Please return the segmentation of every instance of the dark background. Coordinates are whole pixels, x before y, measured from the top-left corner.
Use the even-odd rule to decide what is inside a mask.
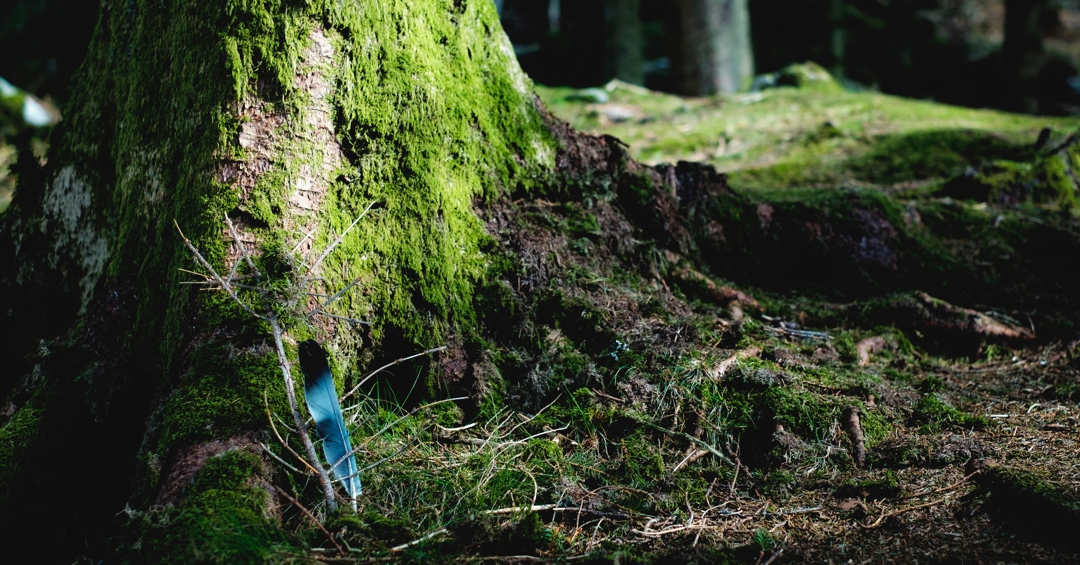
[[[793,62],[815,61],[842,78],[847,86],[976,107],[991,107],[1045,114],[1080,114],[1080,0],[1009,0],[1013,3],[1038,6],[1038,45],[1030,46],[1036,56],[1025,58],[1022,72],[1031,76],[1033,102],[1019,103],[1009,94],[1015,70],[1006,71],[1001,57],[1005,36],[1006,0],[745,0],[749,6],[754,65],[758,74],[775,71]],[[605,33],[614,0],[501,0],[502,22],[526,71],[540,84],[584,87],[601,85],[616,76],[610,39]],[[61,109],[67,99],[69,79],[82,60],[96,23],[99,3],[92,0],[8,0],[0,4],[0,77]],[[639,0],[636,17],[640,20],[640,54],[643,80],[634,80],[657,90],[676,91],[671,64],[680,23],[674,18],[676,0]],[[834,39],[839,28],[843,36],[842,47],[838,53]]]

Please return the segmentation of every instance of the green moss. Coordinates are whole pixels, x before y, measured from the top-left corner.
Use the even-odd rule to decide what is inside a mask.
[[[31,407],[26,407],[18,412],[0,428],[0,485],[5,485],[0,491],[0,508],[9,509],[14,501],[19,499],[13,486],[20,482],[20,489],[31,488],[20,479],[27,475],[27,467],[36,461],[41,449],[39,434],[41,433],[42,411]]]
[[[1057,484],[1043,473],[1035,472],[1013,467],[995,466],[987,469],[979,480],[980,485],[991,490],[995,494],[1004,498],[1019,497],[1037,497],[1056,504],[1080,517],[1080,501],[1075,494]]]
[[[962,173],[967,167],[980,165],[987,161],[998,159],[1017,161],[1032,157],[1033,153],[1028,144],[1011,142],[991,132],[965,129],[953,130],[934,129],[895,135],[888,135],[876,140],[868,154],[848,160],[845,167],[855,173],[858,178],[878,183],[889,184],[905,181],[936,178],[947,179]]]
[[[925,394],[940,392],[944,391],[947,387],[944,381],[937,377],[932,375],[929,375],[920,382],[917,388],[921,392]]]
[[[826,69],[811,61],[803,63],[793,63],[773,74],[775,86],[789,86],[801,89],[823,92],[842,92],[843,88],[831,75]]]
[[[783,425],[786,430],[803,438],[821,441],[829,434],[839,417],[840,410],[839,406],[828,400],[810,393],[798,392],[775,386],[764,392],[757,404],[770,412],[775,422]]]
[[[625,478],[627,484],[640,488],[653,483],[663,477],[666,470],[662,456],[651,439],[651,435],[643,431],[622,439],[622,446],[624,453],[622,464],[619,474]]]
[[[161,435],[158,448],[163,454],[178,446],[214,438],[227,437],[241,431],[263,429],[268,426],[263,397],[269,398],[271,410],[283,417],[288,413],[282,382],[282,378],[276,355],[268,351],[258,354],[238,352],[233,344],[217,343],[203,346],[193,353],[189,361],[189,370],[181,377],[182,383],[165,404]]]
[[[769,472],[759,481],[761,492],[768,496],[774,498],[784,498],[790,496],[798,486],[798,478],[795,474],[788,470],[781,469]]]
[[[262,463],[256,455],[239,450],[232,450],[211,458],[195,477],[188,489],[190,493],[179,507],[133,515],[126,527],[126,534],[118,553],[123,563],[263,563],[282,559],[295,551],[266,512],[268,497],[267,491],[252,484],[252,477],[262,473]]]
[[[912,415],[912,422],[922,426],[929,431],[937,431],[947,427],[976,428],[981,428],[990,424],[986,418],[965,413],[958,410],[954,407],[941,399],[935,394],[926,394],[918,402]]]
[[[893,434],[896,428],[885,415],[878,411],[871,411],[864,408],[860,410],[860,423],[862,427],[864,435],[864,441],[867,448],[870,449]]]

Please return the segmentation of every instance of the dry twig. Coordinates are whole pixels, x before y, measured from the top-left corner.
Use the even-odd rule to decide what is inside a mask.
[[[304,514],[324,533],[327,538],[334,546],[340,556],[346,553],[333,537],[331,533],[315,518],[313,514],[304,507],[298,500],[291,496],[282,489],[273,484],[272,486],[277,492],[288,500],[300,510]]]

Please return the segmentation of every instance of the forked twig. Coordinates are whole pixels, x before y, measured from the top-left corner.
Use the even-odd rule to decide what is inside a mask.
[[[184,234],[175,219],[174,224],[185,245],[200,264],[210,272],[212,277],[232,299],[244,309],[249,314],[261,320],[267,321],[267,318],[258,314],[238,297],[230,283],[222,278],[192,243]]]
[[[260,277],[260,274],[249,254],[246,247],[241,240],[232,221],[226,212],[225,219],[233,239],[237,244],[240,249],[243,258],[255,276],[257,281]]]
[[[892,511],[887,513],[883,512],[872,524],[859,524],[865,529],[873,529],[880,525],[884,519],[902,514],[910,511],[934,506],[948,500],[950,496],[946,496],[941,499],[936,500],[921,504],[911,506]]]
[[[317,520],[312,513],[305,508],[297,499],[291,496],[279,487],[275,485],[271,485],[277,492],[288,500],[293,504],[313,522],[324,534],[327,538],[334,546],[340,555],[344,555],[345,551],[337,542],[329,531],[324,527],[322,523]]]

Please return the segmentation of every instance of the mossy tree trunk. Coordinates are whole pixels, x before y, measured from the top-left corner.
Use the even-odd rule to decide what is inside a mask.
[[[732,93],[744,89],[753,77],[754,67],[750,33],[749,11],[746,0],[676,0],[673,6],[676,10],[676,54],[673,62],[678,88],[683,94],[698,95],[717,93]]]
[[[219,293],[200,292],[184,269],[200,270],[180,240],[174,221],[217,268],[226,273],[244,246],[271,268],[298,243],[301,257],[321,251],[373,201],[377,208],[352,230],[317,272],[323,294],[360,280],[328,316],[290,326],[288,344],[312,337],[326,344],[340,372],[447,343],[475,330],[474,288],[487,274],[489,241],[473,204],[547,183],[555,171],[556,144],[489,0],[383,0],[375,2],[240,0],[224,2],[103,2],[88,57],[75,78],[72,98],[45,171],[24,175],[14,203],[1,221],[4,351],[13,370],[3,375],[2,392],[8,399],[0,446],[0,536],[34,545],[47,539],[51,559],[107,554],[118,511],[174,507],[171,548],[230,546],[237,521],[269,546],[280,541],[256,432],[267,429],[263,395],[276,412],[285,414],[283,385],[266,328]],[[228,234],[226,214],[239,226],[239,242]],[[359,327],[342,318],[370,321]]]

